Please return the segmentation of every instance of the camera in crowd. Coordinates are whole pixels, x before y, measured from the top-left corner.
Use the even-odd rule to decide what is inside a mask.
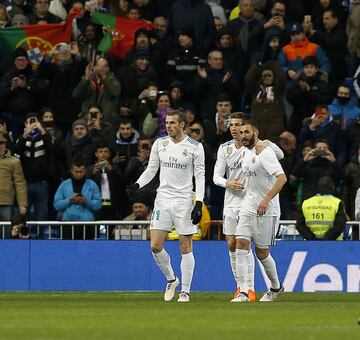
[[[315,156],[318,157],[323,157],[328,155],[330,153],[327,150],[317,149],[315,151]]]
[[[60,53],[69,52],[71,49],[71,45],[66,43],[60,43],[59,45],[58,43],[57,50]]]

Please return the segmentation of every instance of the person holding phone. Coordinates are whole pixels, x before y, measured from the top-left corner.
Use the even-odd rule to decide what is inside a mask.
[[[89,135],[93,138],[95,145],[100,143],[104,144],[111,145],[113,137],[115,133],[114,129],[111,124],[103,120],[104,117],[101,106],[97,105],[91,105],[87,112],[87,126]]]

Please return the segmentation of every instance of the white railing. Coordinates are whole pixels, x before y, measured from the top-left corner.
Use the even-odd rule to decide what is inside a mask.
[[[61,221],[28,221],[27,226],[34,230],[33,234],[39,235],[41,226],[48,227],[46,239],[63,239],[64,233],[64,228],[71,228],[71,239],[75,239],[75,228],[82,228],[82,239],[86,239],[86,226],[94,226],[94,239],[134,240],[147,240],[149,235],[148,228],[150,221],[141,220],[131,221],[123,221],[114,220],[110,221],[73,221],[69,221],[65,222]],[[297,240],[302,239],[295,227],[296,220],[279,220],[279,230],[277,235],[277,239],[290,240],[292,239]],[[219,240],[223,239],[222,230],[222,220],[212,220],[207,239],[210,239],[211,228],[217,228],[215,238]],[[345,231],[345,238],[352,239],[352,227],[355,225],[360,228],[360,221],[347,221]],[[0,222],[0,226],[1,230],[0,235],[1,240],[5,238],[5,228],[11,226],[10,222]],[[112,229],[114,232],[110,235]]]

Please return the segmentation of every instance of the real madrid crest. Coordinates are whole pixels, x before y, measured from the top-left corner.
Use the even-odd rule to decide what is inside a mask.
[[[255,163],[256,158],[254,157],[256,156],[253,156],[252,161],[252,163]]]
[[[187,149],[184,149],[182,153],[182,154],[184,157],[188,156],[188,152]]]
[[[227,149],[227,154],[230,155],[231,155],[231,154],[233,150],[233,149],[230,145]]]
[[[163,143],[163,147],[166,147],[169,143],[169,141],[164,141]]]

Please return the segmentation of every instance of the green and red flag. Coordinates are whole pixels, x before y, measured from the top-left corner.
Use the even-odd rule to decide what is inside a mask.
[[[12,27],[0,29],[0,39],[1,47],[5,57],[11,58],[16,48],[22,47],[26,50],[30,60],[34,64],[39,64],[43,57],[47,55],[56,44],[63,42],[70,42],[72,34],[72,26],[73,18],[77,13],[75,11],[71,13],[64,24],[44,24],[26,25],[19,27]]]
[[[152,30],[152,25],[146,21],[130,19],[126,17],[117,17],[97,12],[92,14],[92,22],[103,26],[105,34],[97,49],[104,53],[119,59],[123,59],[127,53],[129,53],[133,48],[135,32],[139,29],[143,28],[148,30]]]

